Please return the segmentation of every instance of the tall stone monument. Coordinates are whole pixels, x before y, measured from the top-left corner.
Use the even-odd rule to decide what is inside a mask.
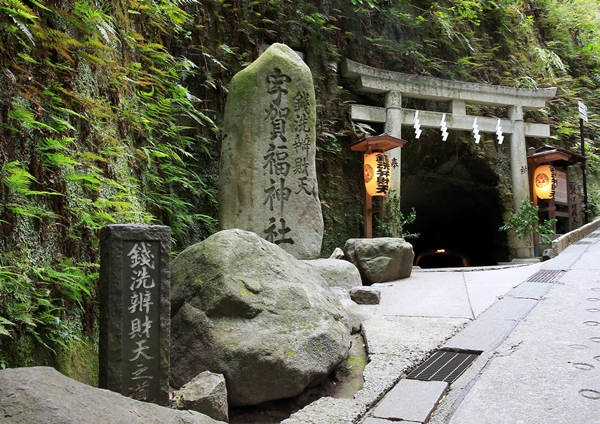
[[[310,69],[291,48],[282,44],[274,44],[247,68],[235,75],[230,85],[225,111],[224,132],[221,155],[219,190],[220,222],[221,229],[237,228],[253,232],[271,242],[275,243],[298,259],[316,259],[320,253],[323,235],[323,223],[315,168],[316,112],[314,89]]]
[[[170,228],[166,226],[110,225],[101,229],[100,305],[99,372],[99,386],[135,399],[164,405],[168,403],[169,383],[170,315]]]

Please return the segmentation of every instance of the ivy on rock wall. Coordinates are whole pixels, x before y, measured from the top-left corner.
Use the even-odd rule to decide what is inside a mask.
[[[306,1],[278,0],[81,0],[66,2],[30,0],[0,0],[0,111],[2,122],[0,129],[0,366],[49,363],[76,338],[93,337],[96,327],[98,229],[110,223],[158,223],[171,226],[176,252],[216,231],[220,125],[231,77],[258,57],[262,45],[280,41],[301,52],[313,73],[317,98],[317,166],[325,229],[322,256],[327,256],[349,238],[361,236],[360,156],[346,148],[369,128],[349,122],[348,105],[354,102],[382,106],[382,96],[357,92],[354,83],[338,76],[337,65],[344,57],[379,68],[464,81],[532,88],[558,86],[558,94],[544,111],[528,112],[525,119],[552,124],[554,144],[578,151],[577,98],[583,99],[589,107],[588,137],[593,140],[600,131],[600,37],[597,1],[521,0],[332,0]],[[476,146],[455,135],[446,151],[471,157],[498,173],[505,171],[507,159],[489,142]],[[510,200],[510,180],[500,175],[497,188],[502,205]],[[596,147],[588,142],[592,178],[600,169]],[[500,117],[505,112],[482,107],[471,113]],[[420,143],[438,135],[425,131]]]
[[[184,26],[190,22],[189,16],[173,2],[135,1],[98,2],[85,0],[70,2],[22,2],[18,0],[1,0],[0,7],[1,76],[0,183],[0,284],[0,365],[17,365],[37,344],[52,349],[67,345],[72,336],[90,336],[95,332],[98,259],[98,231],[104,225],[116,223],[162,223],[170,226],[178,248],[195,233],[206,236],[214,230],[214,219],[195,206],[196,201],[214,207],[214,189],[206,183],[204,163],[210,156],[210,146],[214,141],[215,124],[202,111],[201,103],[183,85],[196,66],[184,57],[171,54],[167,48],[177,49],[178,38],[185,38]]]

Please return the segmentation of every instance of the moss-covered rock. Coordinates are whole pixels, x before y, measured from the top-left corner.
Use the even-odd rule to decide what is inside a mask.
[[[80,382],[96,387],[98,386],[98,374],[99,370],[98,355],[98,346],[92,341],[72,338],[68,345],[60,347],[57,352],[56,365],[57,370],[69,377]]]
[[[351,342],[346,312],[319,272],[253,233],[235,229],[220,232],[185,250],[172,263],[172,273],[171,382],[176,387],[180,387],[204,370],[224,374],[227,384],[229,405],[233,407],[258,404],[266,401],[295,396],[310,385],[326,376],[347,357]]]
[[[370,284],[391,281],[410,277],[412,269],[414,257],[413,249],[411,244],[400,238],[382,237],[384,238],[362,239],[351,239],[347,241],[344,249],[345,257],[357,267],[365,284]]]

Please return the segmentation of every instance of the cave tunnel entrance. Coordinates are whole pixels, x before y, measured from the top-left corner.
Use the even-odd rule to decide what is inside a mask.
[[[495,265],[499,262],[508,261],[508,249],[506,241],[506,233],[498,230],[503,224],[496,186],[446,176],[431,172],[422,171],[416,175],[404,176],[401,189],[402,209],[405,216],[414,207],[417,213],[417,219],[407,230],[419,233],[419,238],[409,240],[415,251],[415,265],[424,268],[438,268]]]

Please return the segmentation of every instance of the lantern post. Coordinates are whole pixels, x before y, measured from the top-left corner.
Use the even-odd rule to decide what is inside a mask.
[[[392,149],[403,147],[407,141],[385,134],[375,136],[367,137],[354,143],[349,146],[352,151],[359,151],[363,152],[363,175],[365,186],[364,219],[364,238],[372,238],[373,234],[373,214],[381,212],[381,208],[373,208],[372,198],[374,197],[387,195],[389,190],[391,177],[390,161],[385,152]]]
[[[549,164],[539,165],[534,171],[533,184],[532,183],[534,194],[534,205],[538,207],[538,199],[549,200],[554,198],[557,184],[556,173],[555,168]],[[540,243],[538,234],[534,232],[533,237],[535,256],[539,256],[539,247]]]
[[[546,200],[546,205],[539,209],[539,213],[548,213],[548,219],[560,219],[562,230],[566,232],[570,231],[572,227],[572,211],[571,199],[568,193],[568,167],[576,163],[585,163],[585,157],[569,150],[548,145],[544,145],[536,149],[532,148],[527,158],[532,184],[531,194],[534,205],[538,206],[540,200]],[[534,246],[539,252],[539,236],[534,233]],[[555,223],[554,231],[558,230]]]
[[[546,200],[554,198],[557,183],[556,180],[556,172],[553,166],[548,164],[544,164],[537,167],[534,172],[534,190],[537,198]]]
[[[585,160],[585,148],[584,127],[584,121],[587,122],[588,121],[587,110],[587,106],[583,102],[579,101],[578,104],[579,113],[580,133],[581,155]],[[587,181],[586,160],[581,162],[583,186],[584,215],[584,224],[588,224],[588,204],[587,185]]]

